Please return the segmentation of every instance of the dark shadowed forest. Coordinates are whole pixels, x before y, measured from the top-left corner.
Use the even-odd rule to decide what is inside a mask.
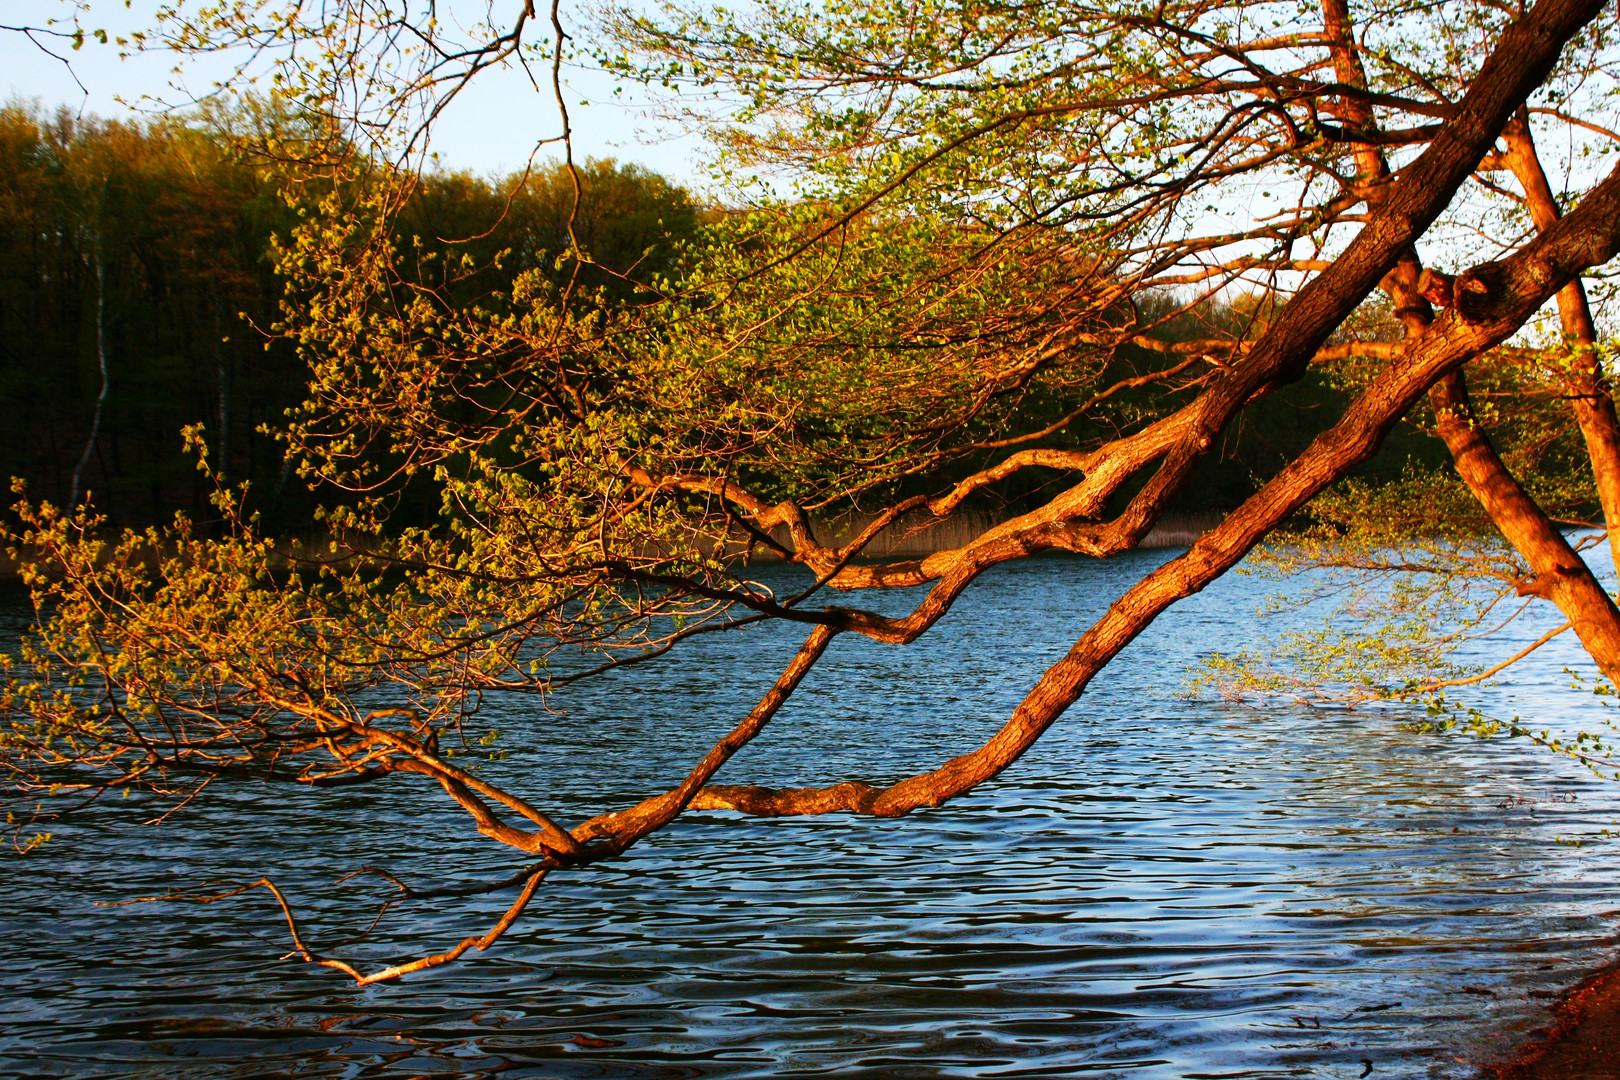
[[[144,526],[182,512],[207,519],[211,487],[182,443],[182,429],[200,423],[211,461],[231,480],[249,480],[251,504],[275,533],[309,530],[313,497],[270,430],[306,396],[307,367],[279,326],[283,304],[297,304],[276,273],[277,243],[297,221],[309,181],[293,186],[277,164],[242,152],[241,125],[268,123],[265,114],[198,115],[135,125],[13,105],[0,109],[0,399],[8,404],[0,435],[0,473],[25,479],[30,495],[64,505],[86,496],[116,526]],[[416,183],[397,221],[400,243],[412,248],[420,287],[437,289],[456,305],[494,304],[519,272],[552,269],[567,244],[573,187],[565,170],[548,164],[525,175],[491,178],[443,170]],[[585,274],[586,293],[624,303],[632,292],[616,272],[652,276],[698,225],[702,213],[686,192],[638,166],[601,161],[586,165],[574,232],[597,258]]]
[[[24,479],[30,496],[63,505],[86,499],[116,527],[164,522],[179,510],[205,521],[213,488],[182,441],[182,429],[198,424],[211,461],[230,481],[249,480],[249,504],[273,534],[308,533],[316,504],[334,500],[302,479],[275,436],[276,425],[306,397],[308,370],[292,337],[282,332],[283,306],[301,303],[277,272],[278,246],[314,193],[308,175],[293,182],[278,163],[242,149],[276,119],[267,108],[171,117],[136,126],[12,104],[0,110],[0,394],[10,407],[0,434],[0,473]],[[575,194],[566,168],[548,162],[519,175],[490,178],[445,169],[420,178],[392,224],[420,288],[431,289],[450,307],[499,306],[516,276],[531,269],[558,275]],[[584,168],[573,233],[592,257],[577,293],[591,303],[635,303],[637,286],[678,270],[680,253],[722,209],[706,207],[684,189],[637,165],[595,160]],[[1182,513],[1229,508],[1251,493],[1252,478],[1299,450],[1317,429],[1320,409],[1343,396],[1315,377],[1258,404],[1226,440],[1223,466],[1215,460],[1179,500]],[[1143,296],[1134,315],[1165,340],[1207,338],[1213,328],[1257,336],[1267,325],[1268,304],[1246,295],[1165,321],[1155,309],[1176,306],[1168,297]],[[396,522],[425,519],[436,500],[421,481],[392,495],[402,503]],[[997,515],[1037,495],[1005,483],[985,494],[979,510]],[[1097,423],[1080,421],[1047,440],[1061,446],[1098,435]],[[1374,312],[1353,330],[1399,336],[1393,321]],[[1126,346],[1117,360],[1123,374],[1153,355]],[[1425,443],[1400,439],[1385,461],[1402,462]]]

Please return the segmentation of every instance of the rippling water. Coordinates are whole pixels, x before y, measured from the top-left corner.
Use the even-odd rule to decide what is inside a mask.
[[[999,780],[945,807],[893,821],[835,817],[765,821],[694,812],[612,864],[551,877],[524,918],[488,955],[364,991],[295,959],[267,894],[211,905],[93,906],[177,885],[269,874],[289,892],[317,944],[355,932],[369,919],[373,885],[334,887],[333,879],[370,861],[423,884],[512,865],[425,781],[402,777],[365,789],[309,793],[239,785],[146,829],[119,803],[26,860],[0,860],[0,915],[7,955],[0,981],[0,1071],[26,1076],[1013,1077],[1465,1076],[1545,1015],[1545,998],[1612,952],[1620,852],[1600,835],[1620,817],[1620,788],[1524,744],[1413,734],[1388,714],[1240,708],[1179,697],[1188,660],[1251,634],[1257,585],[1234,578],[1174,609],[1117,662],[1028,756]],[[786,710],[721,775],[728,782],[888,781],[978,744],[1119,589],[1163,554],[1109,560],[1042,559],[992,572],[927,639],[903,649],[841,638]],[[683,657],[553,700],[551,714],[526,701],[492,718],[511,754],[488,769],[567,821],[665,789],[754,702],[799,641],[796,631],[698,639]],[[380,962],[444,946],[491,923],[511,894],[391,914],[371,943],[347,952]],[[1555,642],[1492,703],[1507,715],[1576,724],[1596,707],[1564,691],[1578,652]]]

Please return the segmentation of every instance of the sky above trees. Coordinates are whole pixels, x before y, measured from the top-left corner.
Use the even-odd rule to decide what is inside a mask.
[[[48,110],[60,106],[109,119],[131,119],[205,93],[229,68],[215,59],[191,57],[177,76],[172,53],[123,55],[126,50],[87,39],[79,52],[57,49],[73,63],[70,67],[19,32],[0,33],[0,91],[8,101],[38,102]],[[557,115],[548,95],[536,94],[520,69],[508,68],[484,73],[451,108],[434,133],[433,148],[446,166],[489,175],[521,171],[536,141],[557,134]],[[575,64],[567,77],[575,119],[574,145],[577,157],[615,158],[640,163],[682,184],[700,184],[703,176],[697,137],[678,136],[658,123],[639,87],[582,64]],[[104,28],[114,35],[140,29],[150,21],[152,4],[143,2],[128,10],[119,2],[93,2],[83,22],[87,29]],[[72,6],[63,0],[8,0],[0,25],[44,27],[49,19],[71,19]]]

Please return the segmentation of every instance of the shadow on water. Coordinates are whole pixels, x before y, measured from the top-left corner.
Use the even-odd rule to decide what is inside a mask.
[[[1620,788],[1526,745],[1417,735],[1381,714],[1244,709],[1178,697],[1187,661],[1249,633],[1257,585],[1236,578],[1176,608],[1126,653],[1024,760],[996,782],[946,807],[894,822],[832,817],[764,822],[696,812],[612,864],[551,879],[523,922],[490,953],[401,983],[359,990],[292,957],[271,900],[257,894],[219,905],[93,906],[181,884],[271,875],[295,898],[316,941],[337,939],[365,925],[375,886],[333,887],[334,878],[370,861],[424,882],[508,867],[426,783],[403,777],[369,789],[294,793],[241,784],[148,830],[117,803],[30,858],[0,863],[0,920],[10,956],[0,979],[0,1071],[25,1076],[981,1077],[1361,1077],[1461,1077],[1502,1045],[1482,1040],[1539,1022],[1544,997],[1608,954],[1615,929],[1615,852],[1597,836],[1620,815]],[[1125,583],[1164,553],[1108,561],[1038,560],[994,572],[933,635],[903,650],[842,638],[783,715],[724,772],[729,782],[889,781],[977,745]],[[683,658],[567,694],[547,712],[524,700],[489,718],[509,755],[485,767],[568,820],[660,790],[755,700],[798,641],[791,631],[698,642]],[[438,947],[489,924],[506,898],[393,913],[359,954],[375,961]],[[1543,654],[1500,704],[1515,711],[1570,710],[1564,651]]]

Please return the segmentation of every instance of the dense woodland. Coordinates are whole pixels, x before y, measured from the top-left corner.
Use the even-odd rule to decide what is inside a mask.
[[[277,167],[247,153],[233,119],[206,114],[133,125],[14,105],[0,109],[0,390],[11,411],[0,433],[0,473],[25,479],[30,496],[63,505],[84,497],[114,525],[138,527],[163,522],[179,511],[206,521],[212,487],[182,443],[182,429],[201,423],[211,458],[229,480],[249,480],[250,504],[275,534],[308,533],[315,505],[335,499],[299,478],[274,430],[306,396],[309,368],[280,328],[284,304],[299,303],[276,270],[276,244],[299,220],[300,194]],[[525,175],[489,178],[445,170],[422,177],[392,224],[420,282],[438,287],[456,307],[498,303],[517,275],[532,268],[552,273],[568,242],[572,184],[565,169],[553,163]],[[606,161],[588,164],[574,234],[593,255],[584,293],[618,304],[636,301],[628,280],[655,281],[716,210],[704,210],[687,192],[641,167]],[[1314,379],[1261,403],[1180,502],[1184,512],[1231,508],[1251,492],[1253,478],[1300,449],[1316,429],[1318,411],[1343,397],[1322,379]],[[1172,299],[1144,295],[1133,315],[1165,340],[1203,339],[1215,331],[1256,334],[1265,328],[1264,305],[1246,296],[1163,321]],[[995,514],[1028,503],[1033,494],[1009,483],[984,496],[982,509]],[[423,520],[435,499],[417,485],[396,521]],[[1066,446],[1099,434],[1097,423],[1079,423],[1047,441]],[[1146,362],[1142,350],[1125,347],[1116,363],[1127,374]],[[1408,439],[1383,461],[1397,462],[1425,447]]]
[[[12,105],[0,110],[0,400],[7,402],[7,421],[0,429],[0,473],[25,479],[31,496],[66,506],[78,491],[116,526],[162,523],[178,511],[207,520],[211,485],[184,447],[181,431],[202,424],[211,459],[231,481],[250,480],[250,502],[273,532],[308,532],[315,499],[330,499],[299,479],[272,430],[306,396],[308,367],[279,329],[283,303],[297,303],[277,273],[275,245],[296,223],[308,184],[292,185],[279,167],[243,151],[239,118],[204,114],[135,126]],[[495,302],[517,274],[530,269],[549,271],[566,247],[573,186],[565,170],[552,165],[518,177],[484,178],[461,172],[435,172],[415,184],[394,225],[422,284],[437,287],[459,305]],[[612,271],[654,271],[697,226],[702,215],[687,193],[640,167],[607,161],[588,164],[574,233],[598,255],[584,291],[625,303],[631,290]],[[460,273],[464,256],[479,272]]]

